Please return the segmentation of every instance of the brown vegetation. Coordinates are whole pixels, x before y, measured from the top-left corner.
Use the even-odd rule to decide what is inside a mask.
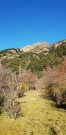
[[[15,109],[13,105],[15,100],[17,96],[17,92],[18,92],[16,88],[17,84],[17,79],[16,74],[11,72],[10,70],[5,68],[6,67],[1,66],[0,69],[0,110],[1,114],[3,110],[4,111],[8,112],[9,119],[10,118],[14,118],[15,113],[17,113],[16,110],[13,109]]]
[[[66,58],[62,63],[59,68],[52,68],[48,67],[47,70],[44,71],[44,81],[45,91],[43,93],[44,97],[46,97],[56,102],[56,106],[57,104],[59,108],[60,107],[66,108]]]

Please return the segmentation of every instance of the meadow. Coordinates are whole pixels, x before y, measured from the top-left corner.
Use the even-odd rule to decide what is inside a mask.
[[[43,99],[41,96],[41,91],[37,90],[35,91],[30,91],[26,92],[24,97],[22,98],[17,99],[18,102],[19,100],[21,107],[21,109],[23,116],[18,118],[14,120],[15,119],[9,119],[7,113],[3,113],[0,117],[0,135],[66,135],[66,110],[58,108],[55,107],[53,101],[47,100],[48,99]]]

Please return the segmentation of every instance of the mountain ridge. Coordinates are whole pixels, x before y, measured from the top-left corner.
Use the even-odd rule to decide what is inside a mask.
[[[31,51],[36,48],[39,47],[41,47],[39,49],[44,47],[45,48],[49,49],[50,48],[53,46],[61,45],[62,43],[66,43],[66,39],[65,39],[63,40],[62,40],[55,42],[51,44],[47,43],[48,42],[39,41],[33,44],[27,45],[24,46],[26,47],[18,48],[9,48],[1,50],[0,51],[0,52],[7,51],[22,51],[27,52]]]
[[[20,49],[21,51],[28,52],[30,51],[33,52],[33,48],[35,52],[35,49],[42,49],[40,48],[44,49],[42,48],[47,48],[49,44],[45,42],[40,42],[42,41],[38,42],[34,43],[36,44],[26,46],[26,47]]]

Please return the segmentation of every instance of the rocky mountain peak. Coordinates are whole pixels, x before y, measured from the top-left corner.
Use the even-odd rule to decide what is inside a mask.
[[[29,52],[29,51],[38,53],[45,50],[46,51],[48,51],[48,43],[44,42],[36,42],[35,44],[29,45],[25,47],[20,49],[20,50],[25,52]]]

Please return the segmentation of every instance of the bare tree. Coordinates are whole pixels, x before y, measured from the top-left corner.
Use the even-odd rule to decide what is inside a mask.
[[[14,102],[14,101],[17,96],[17,84],[18,80],[16,74],[17,73],[11,73],[13,72],[9,70],[11,69],[7,69],[4,67],[0,66],[0,95],[4,97],[3,103],[4,101],[3,106],[3,110],[7,111],[9,115],[9,118],[13,118],[14,116],[14,110],[13,112],[14,108],[14,104],[13,106]]]

